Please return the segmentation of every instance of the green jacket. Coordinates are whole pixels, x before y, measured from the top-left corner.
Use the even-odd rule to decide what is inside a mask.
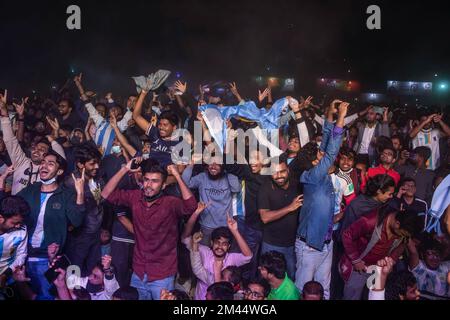
[[[55,190],[48,200],[44,215],[44,229],[43,238],[40,248],[31,248],[31,241],[37,225],[41,204],[41,189],[42,183],[38,182],[25,188],[17,194],[26,200],[29,205],[31,210],[25,221],[27,226],[29,243],[28,246],[28,255],[31,257],[47,257],[47,248],[50,244],[55,243],[59,244],[61,250],[63,249],[66,241],[68,228],[69,224],[77,227],[82,224],[85,214],[85,205],[76,205],[76,194],[70,190],[61,185]]]

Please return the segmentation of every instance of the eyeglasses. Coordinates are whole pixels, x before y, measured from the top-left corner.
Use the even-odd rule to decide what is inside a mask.
[[[251,296],[255,298],[264,298],[264,294],[263,296],[262,294],[258,292],[252,291],[249,289],[248,289],[244,291],[244,294],[247,296]]]

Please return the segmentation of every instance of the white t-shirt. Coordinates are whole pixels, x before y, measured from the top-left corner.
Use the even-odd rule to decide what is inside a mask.
[[[46,207],[48,200],[51,196],[54,193],[41,193],[40,210],[35,230],[31,238],[31,246],[34,248],[38,248],[41,246],[44,236],[44,219]]]
[[[439,167],[440,163],[440,156],[439,141],[442,136],[441,130],[437,129],[430,129],[428,130],[421,130],[417,135],[412,141],[413,148],[420,146],[425,146],[431,148],[431,156],[427,162],[427,168],[433,170]]]
[[[364,129],[364,131],[363,135],[359,152],[359,154],[368,154],[368,150],[374,134],[376,126],[375,126],[372,128],[370,128],[366,126]]]

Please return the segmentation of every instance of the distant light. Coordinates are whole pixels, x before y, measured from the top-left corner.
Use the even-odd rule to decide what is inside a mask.
[[[352,83],[352,81],[349,81],[348,84],[351,85]]]
[[[181,73],[180,72],[176,72],[176,78],[181,78]]]
[[[267,66],[266,69],[268,71],[270,71],[271,67],[270,69],[270,66]]]
[[[438,74],[434,74],[434,77],[438,77]]]
[[[325,79],[323,78],[320,80],[323,82],[325,82]]]
[[[351,71],[349,68],[347,72],[350,73]]]
[[[447,87],[447,85],[445,84],[440,84],[439,88],[440,86],[440,89],[446,89]]]

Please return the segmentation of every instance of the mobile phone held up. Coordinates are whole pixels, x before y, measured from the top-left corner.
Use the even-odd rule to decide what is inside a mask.
[[[58,272],[56,272],[57,269],[61,269],[65,270],[72,264],[66,255],[63,255],[56,261],[54,265],[45,272],[44,275],[50,284],[51,284],[55,281],[58,276]]]

